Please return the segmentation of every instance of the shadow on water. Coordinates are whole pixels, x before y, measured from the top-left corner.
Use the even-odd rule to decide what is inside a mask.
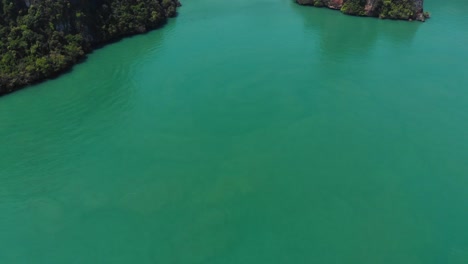
[[[372,50],[381,39],[387,39],[395,45],[409,45],[412,41],[422,23],[418,22],[397,21],[389,20],[381,20],[376,18],[364,17],[356,17],[345,15],[338,11],[325,8],[318,8],[307,6],[300,6],[293,2],[291,4],[297,6],[293,8],[299,16],[303,18],[304,32],[315,32],[319,37],[319,46],[324,57],[335,57],[346,58],[357,53],[365,54]]]

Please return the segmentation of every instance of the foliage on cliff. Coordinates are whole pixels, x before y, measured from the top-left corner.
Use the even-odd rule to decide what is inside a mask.
[[[376,9],[378,13],[380,18],[385,18],[402,19],[406,20],[414,17],[415,13],[414,6],[411,0],[380,0]]]
[[[296,2],[302,5],[312,5],[318,7],[325,6],[334,9],[339,9],[345,14],[361,16],[370,16],[382,18],[409,20],[419,20],[423,21],[430,16],[427,12],[423,12],[423,0],[296,0]]]
[[[365,0],[347,0],[343,5],[341,9],[342,12],[346,14],[349,14],[362,16],[366,15],[365,7],[367,1]]]
[[[17,88],[57,74],[69,68],[84,56],[93,46],[120,38],[128,35],[145,32],[161,25],[170,17],[176,16],[176,9],[179,4],[177,0],[97,0],[93,1],[79,0],[49,0],[33,1],[29,6],[29,1],[15,0],[0,0],[0,94],[10,92]]]
[[[356,15],[360,16],[364,16],[368,15],[377,16],[380,18],[386,18],[406,20],[413,18],[416,18],[417,11],[413,0],[375,0],[371,1],[363,0],[346,0],[342,6],[341,11],[346,14]],[[366,9],[366,4],[368,6]]]

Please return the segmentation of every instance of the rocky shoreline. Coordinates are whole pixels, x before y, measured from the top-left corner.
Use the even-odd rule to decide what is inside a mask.
[[[343,13],[350,15],[376,17],[383,19],[387,19],[406,20],[410,21],[415,20],[424,22],[429,16],[429,14],[423,10],[423,0],[295,0],[298,4],[319,7],[326,7],[332,9],[339,10]]]
[[[180,4],[178,0],[96,0],[92,1],[76,0],[4,0],[0,5],[0,39],[0,96],[30,85],[55,77],[70,69],[85,58],[86,54],[99,47],[118,40],[124,37],[143,33],[160,27],[170,18],[176,16]]]

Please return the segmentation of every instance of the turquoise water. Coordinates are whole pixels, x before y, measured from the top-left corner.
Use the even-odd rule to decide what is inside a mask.
[[[185,0],[179,16],[162,29],[110,45],[91,54],[86,62],[75,67],[72,72],[52,81],[0,98],[0,263],[246,263],[250,263],[467,264],[468,259],[468,2],[463,0],[427,0],[425,4],[434,17],[425,23],[388,21],[345,16],[335,11],[298,6],[288,0]]]

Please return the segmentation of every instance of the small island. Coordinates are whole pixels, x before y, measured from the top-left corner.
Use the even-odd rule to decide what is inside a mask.
[[[176,10],[180,3],[176,0],[102,0],[86,1],[78,0],[74,1],[66,0],[3,0],[0,4],[0,95],[9,93],[27,85],[32,84],[57,75],[69,69],[94,48],[107,43],[118,40],[123,37],[146,32],[161,26],[171,17],[176,16]]]
[[[412,21],[412,20],[425,21],[429,16],[429,14],[423,10],[423,0],[296,0],[297,3],[301,5],[308,5],[318,7],[327,7],[331,9],[340,10],[342,13],[350,15],[376,17],[383,19],[407,20]]]

